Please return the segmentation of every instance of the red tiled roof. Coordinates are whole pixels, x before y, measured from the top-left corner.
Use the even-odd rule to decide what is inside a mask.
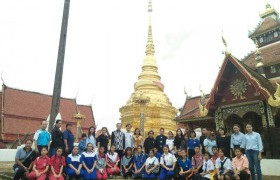
[[[280,23],[278,19],[275,19],[271,17],[268,17],[264,19],[256,28],[252,33],[251,35],[250,33],[250,37],[254,37],[265,32],[267,32],[279,26],[280,26]]]
[[[32,133],[36,131],[40,126],[41,121],[46,120],[51,110],[51,106],[52,96],[38,93],[10,88],[6,86],[4,92],[4,136],[2,135],[1,139],[5,141],[12,141],[16,139],[18,134],[23,135],[27,133]],[[83,130],[88,130],[89,127],[95,124],[91,106],[77,105],[75,100],[73,99],[61,98],[60,105],[60,113],[62,118],[63,124],[62,128],[64,131],[66,123],[70,123],[76,126],[76,121],[72,117],[72,115],[77,113],[76,110],[76,105],[81,113],[86,116],[86,120],[81,123]],[[73,128],[74,134],[77,128]]]
[[[263,59],[262,61],[265,66],[267,66],[275,64],[280,62],[280,41],[278,41],[274,43],[260,48],[259,50]],[[246,64],[246,65],[253,69],[257,69],[256,68],[255,52],[253,52],[242,61]]]

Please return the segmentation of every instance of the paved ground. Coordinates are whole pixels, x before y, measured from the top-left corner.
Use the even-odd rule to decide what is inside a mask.
[[[13,170],[12,167],[14,163],[15,162],[0,162],[0,180],[8,180],[12,179],[13,174]],[[270,176],[266,176],[262,179],[265,180],[280,180],[280,177]],[[121,178],[118,178],[113,180],[119,180],[119,179],[121,180]]]

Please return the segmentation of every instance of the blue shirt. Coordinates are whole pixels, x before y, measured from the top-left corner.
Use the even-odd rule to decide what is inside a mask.
[[[91,134],[89,138],[87,135],[86,144],[87,145],[89,143],[91,143],[95,149],[96,145],[96,140],[94,136],[92,135]]]
[[[81,157],[81,161],[82,163],[83,161],[90,170],[93,166],[95,161],[97,161],[97,158],[96,153],[92,152],[91,153],[87,152],[83,152]]]
[[[187,171],[192,168],[192,162],[191,161],[187,156],[185,161],[184,162],[182,158],[179,158],[178,163],[179,167],[183,169],[183,171]]]
[[[216,141],[215,140],[211,140],[207,138],[206,138],[203,143],[205,148],[206,146],[208,148],[208,152],[212,155],[213,155],[212,148],[213,146],[217,146]]]
[[[71,131],[65,130],[63,133],[63,139],[66,139],[67,140],[68,148],[69,151],[67,152],[72,152],[72,151],[74,144],[74,136]]]
[[[195,139],[190,138],[190,140],[189,138],[187,144],[188,142],[188,149],[194,150],[195,146],[200,146],[200,141],[199,140],[195,138]]]
[[[86,141],[85,140],[81,140],[79,143],[78,147],[79,153],[80,154],[81,154],[86,151],[87,147]]]
[[[77,170],[79,166],[82,162],[81,161],[81,155],[77,154],[79,155],[73,156],[72,154],[72,153],[68,155],[66,159],[67,166],[68,165],[70,164],[73,165]]]
[[[136,155],[134,157],[133,161],[136,166],[137,171],[139,169],[145,164],[147,156],[146,158],[146,155],[143,153],[140,154],[140,155],[136,153]]]
[[[155,156],[158,160],[159,161],[160,161],[161,155],[161,153],[157,152],[155,155]]]
[[[233,149],[235,145],[241,146],[239,147],[241,148],[245,148],[245,140],[246,142],[245,138],[245,135],[243,133],[239,132],[240,133],[233,133],[231,136],[231,145],[230,145],[232,149]]]
[[[260,134],[256,132],[251,132],[253,133],[248,133],[245,135],[246,143],[246,150],[253,150],[261,152],[263,150],[263,146],[262,141]]]
[[[38,141],[37,142],[37,145],[44,146],[48,146],[48,144],[50,141],[50,134],[49,132],[45,130],[39,129],[39,130],[35,132],[34,136],[34,140]]]

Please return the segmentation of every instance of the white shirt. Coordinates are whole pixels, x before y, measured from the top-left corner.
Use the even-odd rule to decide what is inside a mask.
[[[210,158],[206,163],[205,159],[203,162],[203,167],[202,168],[204,172],[211,171],[209,170],[214,170],[214,165],[212,161],[211,160]],[[210,172],[208,175],[207,173],[204,177],[211,179],[210,178]]]
[[[166,145],[168,145],[169,149],[173,151],[170,152],[174,153],[174,150],[172,150],[174,147],[174,139],[167,139],[166,141]]]
[[[150,166],[149,165],[154,163],[154,165],[158,165],[159,163],[158,159],[154,156],[153,158],[149,157],[146,159],[146,166]]]
[[[125,148],[132,147],[130,148],[134,147],[133,142],[133,133],[131,132],[124,132],[125,136]]]
[[[175,162],[176,164],[176,160],[177,161],[175,156],[173,154],[169,153],[167,154],[163,154],[160,159],[160,164],[163,164],[167,166],[172,166]]]
[[[224,162],[223,169],[224,167],[223,171],[228,170],[232,170],[232,164],[229,158],[225,157],[224,157],[223,161],[219,158],[216,159],[216,169],[220,169],[221,167],[221,162]]]
[[[118,153],[114,152],[114,154],[108,152],[107,154],[106,154],[110,161],[114,163],[116,163],[116,162],[118,159]]]

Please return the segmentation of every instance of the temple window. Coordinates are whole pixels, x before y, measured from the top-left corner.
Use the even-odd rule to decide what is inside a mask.
[[[272,41],[273,37],[273,34],[268,34],[267,38],[267,42],[268,42]]]
[[[274,35],[275,38],[278,37],[278,32],[276,31],[275,30]]]
[[[261,36],[259,39],[260,44],[261,43],[263,43],[263,38]]]

